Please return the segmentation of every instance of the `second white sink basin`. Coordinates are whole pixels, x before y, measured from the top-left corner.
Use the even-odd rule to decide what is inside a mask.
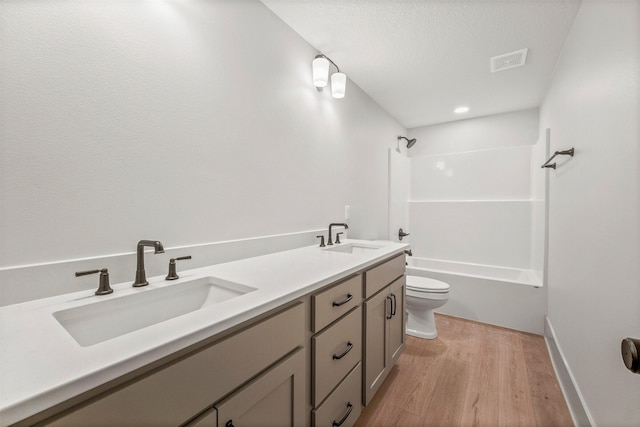
[[[369,244],[357,243],[346,243],[342,244],[338,244],[332,247],[328,247],[323,250],[330,251],[347,253],[360,254],[371,253],[371,251],[377,250],[383,247],[382,245]]]
[[[54,312],[53,316],[82,347],[86,347],[159,323],[256,290],[255,288],[226,281],[212,277],[203,277],[186,282],[179,283],[156,289],[145,289],[141,292],[103,301],[97,301],[81,306]]]

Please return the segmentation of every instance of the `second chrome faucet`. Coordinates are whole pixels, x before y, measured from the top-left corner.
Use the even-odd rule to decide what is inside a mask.
[[[140,287],[145,286],[149,284],[146,278],[145,268],[144,261],[144,247],[154,247],[154,254],[164,253],[164,247],[160,241],[144,240],[140,240],[137,245],[137,264],[135,280],[132,287]]]

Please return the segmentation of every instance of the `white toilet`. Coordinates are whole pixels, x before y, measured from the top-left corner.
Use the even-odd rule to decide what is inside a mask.
[[[406,275],[406,308],[408,316],[406,333],[416,337],[428,339],[433,339],[437,337],[437,330],[433,310],[445,304],[449,297],[449,285],[444,282],[429,278],[417,276]]]

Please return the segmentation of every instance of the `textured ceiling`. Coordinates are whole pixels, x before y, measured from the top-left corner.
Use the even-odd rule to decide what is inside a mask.
[[[580,0],[434,0],[262,0],[264,4],[312,45],[332,59],[348,77],[402,124],[408,128],[535,107],[540,105],[561,49],[580,4]],[[524,48],[529,48],[526,66],[490,73],[490,57]],[[470,111],[463,115],[455,115],[452,110],[459,105],[469,105]]]

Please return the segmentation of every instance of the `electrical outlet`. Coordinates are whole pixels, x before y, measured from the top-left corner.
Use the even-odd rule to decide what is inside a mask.
[[[349,220],[351,216],[351,212],[350,207],[349,205],[345,205],[345,220]]]

